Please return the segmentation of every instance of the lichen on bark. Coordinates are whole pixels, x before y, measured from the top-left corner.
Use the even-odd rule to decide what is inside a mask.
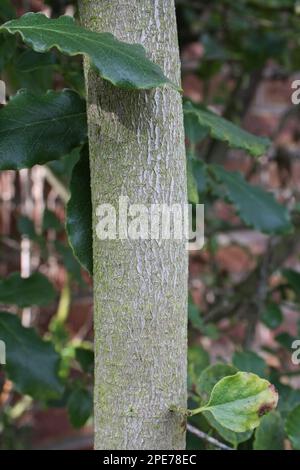
[[[181,95],[169,86],[149,91],[129,91],[118,89],[101,79],[86,60],[85,69],[89,133],[93,218],[95,365],[95,449],[181,449],[185,447],[185,424],[180,416],[169,411],[171,405],[186,408],[187,298],[187,256],[184,240],[140,240],[120,240],[100,241],[96,235],[96,206],[108,202],[117,208],[119,195],[128,196],[130,203],[159,204],[185,203],[186,199],[185,155]],[[174,0],[80,0],[79,5],[81,23],[97,32],[111,32],[119,39],[144,45],[148,57],[160,65],[168,78],[179,85],[180,71]]]

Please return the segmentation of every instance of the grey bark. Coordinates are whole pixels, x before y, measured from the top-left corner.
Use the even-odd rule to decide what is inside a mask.
[[[128,196],[130,203],[182,203],[186,201],[185,155],[181,95],[169,86],[145,92],[120,90],[99,78],[86,62],[85,69],[87,90],[94,239],[95,379],[95,449],[183,449],[185,445],[185,422],[178,414],[169,411],[170,406],[186,407],[187,305],[187,254],[184,241],[126,240],[99,241],[96,234],[97,217],[95,212],[98,204],[109,203],[117,208],[119,195]],[[123,41],[143,44],[149,57],[161,66],[168,77],[176,83],[180,83],[180,70],[174,0],[80,0],[80,19],[86,27],[99,32],[110,32]]]

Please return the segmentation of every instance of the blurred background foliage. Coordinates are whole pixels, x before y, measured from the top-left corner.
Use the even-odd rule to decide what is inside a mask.
[[[300,314],[299,212],[300,148],[299,107],[291,103],[292,81],[300,77],[300,2],[289,0],[180,0],[176,1],[185,103],[185,122],[190,203],[205,202],[205,249],[190,252],[189,339],[189,393],[190,407],[204,403],[217,380],[238,370],[254,372],[274,383],[280,394],[278,409],[265,416],[256,432],[234,433],[220,426],[209,413],[192,418],[188,426],[188,449],[208,449],[227,447],[242,449],[300,449],[300,367],[292,361],[292,343],[300,337]],[[93,331],[92,326],[92,279],[79,265],[68,242],[65,230],[65,205],[69,198],[71,173],[80,156],[77,148],[69,155],[49,165],[16,172],[0,172],[0,309],[17,314],[7,318],[15,335],[5,333],[0,314],[0,331],[13,352],[12,362],[0,370],[0,449],[41,448],[91,448],[92,442]],[[66,57],[55,50],[42,55],[28,49],[17,37],[0,34],[0,77],[6,84],[7,100],[23,87],[37,93],[52,89],[72,88],[84,97],[84,81],[80,57]],[[0,23],[29,11],[42,11],[53,18],[63,14],[76,15],[75,2],[64,0],[0,0]],[[209,126],[212,111],[256,135],[270,137],[271,143],[259,159],[252,144],[247,148],[247,137],[218,120]],[[16,336],[22,339],[22,348],[16,346]]]

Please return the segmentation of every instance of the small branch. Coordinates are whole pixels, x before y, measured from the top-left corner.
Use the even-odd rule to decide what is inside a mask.
[[[187,430],[191,433],[193,434],[200,439],[204,440],[208,442],[218,448],[224,450],[236,450],[220,442],[216,439],[201,431],[192,425],[191,424],[187,424]]]

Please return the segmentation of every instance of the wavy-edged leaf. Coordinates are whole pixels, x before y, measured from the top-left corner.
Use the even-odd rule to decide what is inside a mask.
[[[110,33],[99,33],[88,30],[80,26],[70,16],[62,16],[57,19],[50,19],[40,13],[28,13],[18,19],[9,21],[0,28],[13,34],[18,33],[22,36],[24,42],[38,52],[45,52],[54,47],[69,55],[75,55],[82,54],[89,57],[92,63],[102,77],[118,87],[144,89],[154,88],[170,82],[164,75],[160,67],[149,60],[146,56],[145,50],[141,45],[122,42],[118,40]]]
[[[272,411],[267,415],[262,417],[259,427],[255,430],[255,437],[253,445],[254,450],[284,450],[284,434],[283,423],[282,419],[280,415],[277,411]]]
[[[205,135],[205,131],[210,134],[211,137],[225,142],[231,147],[245,150],[253,156],[257,157],[265,153],[270,143],[269,139],[256,136],[240,128],[229,121],[205,108],[200,105],[193,104],[187,101],[184,105],[184,110],[185,120],[189,119],[189,123],[191,126],[191,115],[195,117],[197,120],[199,128],[199,135]],[[197,136],[195,128],[196,123],[194,118],[192,122],[193,127],[191,132],[190,138],[195,139]]]
[[[85,145],[81,152],[80,160],[76,164],[73,170],[70,186],[71,196],[67,206],[67,219],[66,224],[69,241],[76,257],[84,268],[91,274],[93,270],[93,257],[92,222],[92,207],[90,181],[89,158],[87,145]]]
[[[76,93],[70,90],[59,92],[50,91],[44,94],[35,94],[22,90],[0,111],[0,170],[17,170],[23,168],[29,168],[36,164],[42,164],[58,158],[70,152],[74,148],[86,141],[87,135],[85,101]]]
[[[213,387],[210,398],[207,404],[195,410],[191,411],[191,415],[207,411],[211,412],[216,420],[223,426],[235,432],[243,432],[252,430],[258,426],[262,416],[276,407],[278,400],[278,395],[273,385],[266,380],[261,378],[254,374],[245,372],[239,372],[234,375],[225,377],[222,379]]]
[[[53,346],[50,342],[42,340],[32,328],[24,328],[17,316],[6,312],[0,312],[0,339],[6,344],[6,364],[5,369],[9,377],[14,383],[16,387],[21,393],[30,395],[35,398],[43,400],[56,399],[60,397],[63,391],[63,387],[58,377],[59,364],[60,358],[55,351]]]
[[[16,305],[22,308],[34,305],[42,306],[50,303],[56,299],[56,293],[54,288],[47,278],[39,272],[36,272],[27,278],[22,278],[20,273],[14,273],[2,280],[0,280],[0,302],[9,305]]]
[[[289,439],[290,439],[292,445],[294,450],[300,450],[300,405],[298,405],[291,411],[287,417],[285,425],[285,429]]]
[[[271,193],[265,191],[263,188],[249,184],[240,173],[227,171],[222,166],[216,165],[210,165],[209,170],[214,174],[218,181],[222,183],[225,187],[227,196],[230,201],[235,207],[241,219],[248,225],[262,232],[272,234],[282,234],[292,231],[291,219],[288,211],[283,205],[279,204]]]

